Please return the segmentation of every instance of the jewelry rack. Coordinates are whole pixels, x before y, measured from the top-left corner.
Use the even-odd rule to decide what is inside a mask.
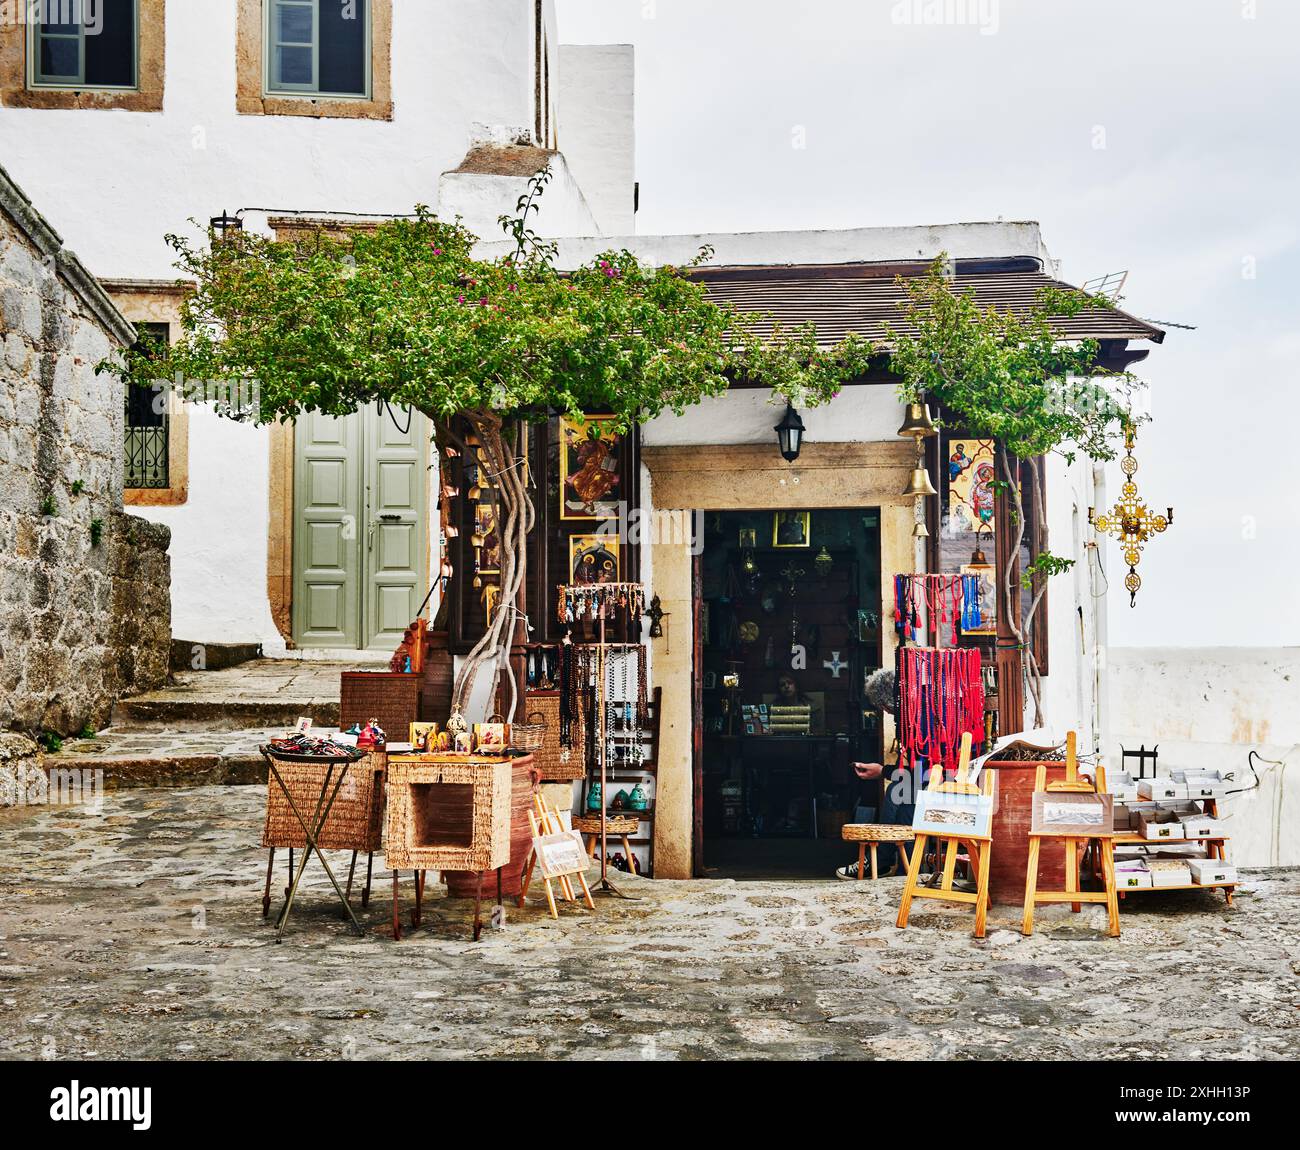
[[[610,645],[606,636],[606,622],[624,612],[629,619],[639,619],[645,608],[645,588],[641,583],[609,583],[605,584],[562,584],[557,587],[557,611],[560,622],[571,624],[586,619],[598,622],[596,679],[597,697],[597,743],[601,785],[600,822],[601,872],[593,892],[629,899],[633,898],[618,889],[608,878],[607,805],[607,748],[606,731],[605,658]],[[621,643],[616,645],[625,648],[636,644]]]

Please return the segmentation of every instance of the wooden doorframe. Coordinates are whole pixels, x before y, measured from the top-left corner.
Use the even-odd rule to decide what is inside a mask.
[[[702,609],[702,550],[692,556],[691,573],[692,633],[692,752],[693,756],[692,799],[692,839],[691,872],[694,877],[704,877],[703,766],[703,708],[702,669],[703,657]]]

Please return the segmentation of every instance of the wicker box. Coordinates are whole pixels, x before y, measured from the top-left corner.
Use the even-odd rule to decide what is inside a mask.
[[[386,869],[394,870],[482,871],[506,865],[510,860],[510,831],[512,760],[505,758],[483,758],[475,756],[404,755],[389,757],[387,786],[388,794]]]
[[[394,672],[346,671],[341,673],[339,726],[342,731],[356,724],[364,724],[375,718],[390,740],[406,740],[409,730],[409,724],[420,719],[421,676]]]
[[[357,763],[350,765],[318,838],[318,845],[323,849],[371,852],[381,849],[385,790],[383,785],[387,756],[381,751],[370,753]],[[272,778],[268,778],[267,804],[262,843],[263,848],[306,847],[306,840],[302,828],[280,785]],[[310,823],[319,800],[327,766],[283,761],[276,759],[276,768],[303,817]],[[335,773],[330,783],[330,791],[338,777]]]

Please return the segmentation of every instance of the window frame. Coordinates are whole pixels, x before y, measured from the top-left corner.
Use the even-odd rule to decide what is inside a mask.
[[[360,93],[342,93],[319,89],[320,0],[262,0],[262,98],[368,102],[373,100],[372,52],[373,48],[373,5],[371,0],[365,0],[363,55],[364,67],[364,91]],[[279,43],[274,32],[274,20],[277,8],[282,4],[311,8],[312,14],[312,70],[316,86],[293,84],[276,87],[272,85],[272,63],[275,49]]]
[[[132,81],[130,85],[89,84],[84,82],[85,68],[85,43],[84,0],[78,0],[84,6],[79,10],[83,18],[79,23],[80,31],[76,38],[78,45],[78,80],[74,82],[43,80],[40,76],[40,47],[43,39],[74,39],[69,34],[42,35],[40,19],[27,22],[26,75],[27,88],[36,91],[88,92],[124,93],[140,92],[141,44],[140,0],[132,0],[133,35],[132,40]]]

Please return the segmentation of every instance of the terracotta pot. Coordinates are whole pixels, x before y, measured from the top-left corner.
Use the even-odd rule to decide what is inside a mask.
[[[514,759],[512,770],[511,809],[511,843],[510,860],[501,870],[503,898],[518,897],[522,885],[521,877],[532,843],[528,814],[533,808],[533,799],[538,783],[532,755]],[[475,898],[479,872],[450,871],[443,874],[450,898]],[[484,900],[494,901],[496,896],[496,871],[484,871],[482,888]]]
[[[1027,865],[1033,789],[1039,763],[1035,762],[988,763],[986,768],[994,771],[996,801],[992,824],[993,845],[990,860],[990,901],[995,904],[1023,906]],[[1064,845],[1049,839],[1042,842],[1038,873],[1038,890],[1064,890]],[[1047,781],[1064,777],[1065,765],[1061,762],[1047,763]]]

